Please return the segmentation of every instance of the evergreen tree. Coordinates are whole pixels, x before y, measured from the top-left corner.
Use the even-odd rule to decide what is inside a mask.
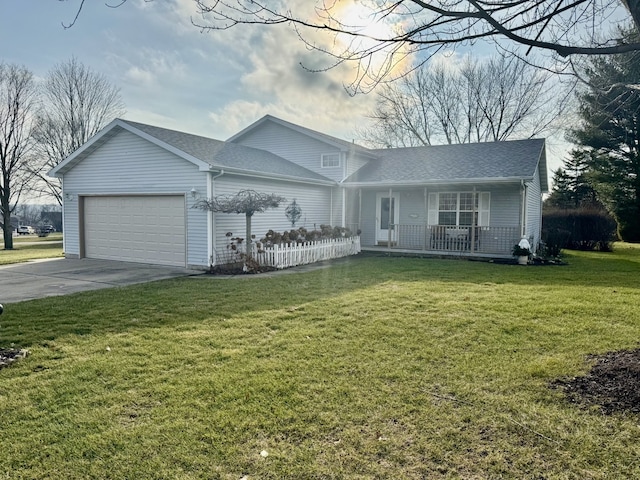
[[[571,150],[569,157],[564,160],[564,166],[553,172],[553,191],[545,202],[545,207],[550,208],[573,209],[578,208],[603,209],[604,207],[598,199],[595,191],[590,182],[590,170],[589,166],[590,152],[578,149]]]
[[[589,182],[597,193],[598,197],[618,222],[618,232],[622,240],[640,242],[640,90],[636,87],[640,80],[640,53],[635,52],[618,56],[600,57],[591,60],[583,72],[588,81],[588,86],[579,96],[581,103],[580,109],[581,125],[572,131],[570,138],[580,146],[578,150],[587,164]],[[637,35],[627,34],[628,41],[634,41]]]

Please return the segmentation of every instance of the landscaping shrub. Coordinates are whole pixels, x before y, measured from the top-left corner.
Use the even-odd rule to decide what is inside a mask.
[[[350,229],[344,227],[332,226],[322,224],[319,229],[309,231],[303,227],[280,233],[270,229],[260,241],[265,247],[271,247],[275,245],[288,244],[296,244],[308,242],[349,237],[353,235]]]
[[[577,250],[611,251],[616,232],[616,222],[605,210],[580,208],[576,209],[551,210],[545,213],[543,217],[542,239],[550,256],[557,256],[562,248]]]

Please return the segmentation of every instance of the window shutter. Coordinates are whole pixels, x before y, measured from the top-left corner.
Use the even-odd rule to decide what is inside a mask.
[[[490,192],[479,192],[479,212],[478,220],[479,226],[484,227],[488,227],[490,222]]]
[[[427,225],[438,225],[438,193],[428,193],[428,212]]]

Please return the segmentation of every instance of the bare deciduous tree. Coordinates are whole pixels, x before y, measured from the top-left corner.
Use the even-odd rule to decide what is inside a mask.
[[[640,50],[640,43],[630,43],[612,33],[608,39],[602,39],[602,26],[624,7],[616,0],[549,0],[496,2],[491,0],[356,0],[347,3],[333,0],[312,3],[307,1],[275,2],[268,0],[194,0],[199,17],[191,22],[202,30],[224,30],[244,25],[291,25],[308,47],[333,56],[336,64],[346,61],[358,61],[358,75],[351,88],[356,90],[371,87],[391,72],[402,58],[412,55],[416,64],[426,61],[439,48],[471,44],[483,40],[493,41],[502,48],[512,49],[522,45],[529,52],[532,48],[553,53],[558,56],[616,54]],[[636,29],[640,29],[640,0],[623,0],[627,18],[632,21]],[[84,4],[83,0],[73,21],[64,27],[70,27],[77,19]],[[381,53],[385,58],[383,62],[372,61]],[[360,12],[355,18],[352,14],[353,7]],[[120,0],[116,6],[124,4],[128,0]]]
[[[241,190],[235,194],[229,195],[221,195],[208,199],[199,200],[193,207],[214,212],[227,213],[244,214],[246,219],[246,254],[250,256],[252,239],[251,224],[251,219],[255,213],[262,213],[269,209],[278,207],[287,198],[274,194],[269,194],[253,191],[255,190]]]
[[[110,84],[106,77],[93,71],[79,62],[75,57],[68,61],[57,65],[51,70],[43,85],[42,92],[43,107],[38,117],[34,131],[34,137],[36,144],[37,161],[33,165],[33,173],[37,179],[33,187],[36,191],[54,198],[60,204],[62,203],[60,179],[47,177],[47,172],[83,144],[114,118],[124,114],[124,106],[120,96],[119,89]]]
[[[0,182],[0,221],[3,229],[4,249],[13,249],[13,242],[11,222],[11,214],[16,207],[22,194],[28,188],[31,178],[29,163],[32,159],[29,154],[32,147],[31,134],[32,119],[36,112],[36,89],[32,73],[23,66],[0,64],[0,167],[1,171]]]
[[[466,58],[459,68],[439,64],[423,66],[395,82],[384,85],[379,89],[377,107],[371,116],[374,122],[372,127],[359,133],[363,140],[380,147],[462,143],[506,140],[512,138],[532,138],[552,131],[556,120],[568,102],[569,93],[563,94],[551,74],[520,61],[514,57],[497,56],[483,63]]]

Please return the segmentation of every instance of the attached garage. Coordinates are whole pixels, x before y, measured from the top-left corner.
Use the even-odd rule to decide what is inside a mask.
[[[246,189],[279,194],[291,199],[296,198],[302,204],[307,224],[329,224],[332,217],[330,199],[336,181],[276,154],[265,150],[120,119],[116,119],[50,171],[50,175],[62,180],[64,238],[63,247],[66,258],[92,258],[201,269],[209,269],[226,251],[229,231],[241,236],[245,228],[245,216],[214,213],[197,207],[201,200]],[[290,226],[282,207],[260,215],[253,221],[258,235],[272,228],[283,230]]]
[[[124,196],[114,195],[112,196],[87,196],[82,198],[83,237],[84,257],[91,258],[156,264],[161,265],[186,266],[186,208],[184,195],[152,195]]]

